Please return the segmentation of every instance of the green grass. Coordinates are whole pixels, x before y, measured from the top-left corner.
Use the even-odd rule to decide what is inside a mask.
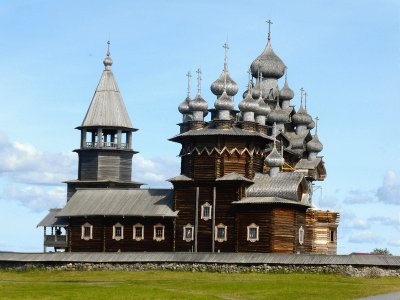
[[[315,274],[268,274],[252,273],[232,274],[159,271],[47,271],[33,270],[24,272],[0,271],[0,299],[164,299],[262,299],[351,299],[396,291],[400,291],[400,278],[380,278],[376,279],[356,278],[335,275]]]

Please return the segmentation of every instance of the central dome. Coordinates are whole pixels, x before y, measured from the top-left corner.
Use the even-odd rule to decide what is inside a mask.
[[[274,78],[279,79],[284,75],[285,69],[285,65],[283,61],[273,52],[271,45],[269,40],[267,46],[263,52],[252,62],[251,66],[251,70],[253,77],[257,77],[259,71],[264,78]]]

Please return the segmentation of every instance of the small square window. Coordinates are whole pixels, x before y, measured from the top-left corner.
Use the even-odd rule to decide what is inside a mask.
[[[247,227],[247,240],[251,242],[255,242],[259,240],[259,226],[258,226],[254,223],[253,223],[248,226]]]
[[[165,237],[164,236],[165,226],[161,224],[158,224],[154,226],[154,232],[153,239],[157,241],[161,241],[164,240]]]
[[[139,223],[133,226],[133,239],[135,239],[137,241],[143,240],[144,238],[144,226],[141,224]]]

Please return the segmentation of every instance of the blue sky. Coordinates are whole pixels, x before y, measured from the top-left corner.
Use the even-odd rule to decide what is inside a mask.
[[[368,252],[377,247],[387,247],[392,253],[400,255],[400,149],[398,122],[400,109],[399,85],[400,79],[400,4],[396,1],[182,1],[0,1],[1,54],[0,91],[0,251],[42,251],[42,230],[35,227],[50,207],[62,206],[65,202],[65,186],[60,182],[77,177],[77,156],[71,151],[79,146],[79,133],[74,128],[82,122],[103,69],[102,61],[106,51],[106,41],[110,38],[114,72],[133,124],[140,129],[133,137],[134,148],[140,152],[134,159],[133,179],[146,182],[151,187],[169,187],[164,179],[179,173],[179,145],[166,140],[178,132],[176,124],[182,119],[176,107],[186,96],[186,71],[203,70],[202,94],[211,107],[215,100],[209,89],[210,84],[218,77],[223,67],[223,42],[229,42],[228,64],[231,75],[240,87],[235,103],[239,102],[246,85],[248,66],[265,48],[267,28],[265,21],[272,18],[272,47],[288,67],[289,84],[296,94],[293,103],[299,106],[299,89],[303,86],[308,93],[308,111],[314,116],[319,115],[319,136],[323,144],[328,177],[315,194],[314,203],[321,208],[341,211],[338,253]],[[192,95],[196,92],[193,82]]]

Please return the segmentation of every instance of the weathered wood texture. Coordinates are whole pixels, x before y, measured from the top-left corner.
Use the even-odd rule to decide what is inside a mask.
[[[69,250],[75,252],[115,252],[119,251],[124,252],[147,251],[173,251],[173,223],[172,219],[166,218],[124,218],[102,217],[92,217],[90,218],[71,218],[69,229]],[[93,239],[86,241],[81,238],[81,226],[86,223],[93,225]],[[144,240],[139,241],[133,240],[133,226],[138,223],[144,225]],[[156,241],[153,239],[154,229],[153,225],[161,224],[165,226],[164,235],[165,239],[161,241]],[[112,238],[113,234],[113,226],[118,223],[124,226],[124,238],[118,241]]]
[[[95,149],[91,150],[76,150],[79,155],[78,180],[104,180],[129,181],[131,180],[133,151],[126,151],[122,150],[118,151],[114,150],[102,150]]]

